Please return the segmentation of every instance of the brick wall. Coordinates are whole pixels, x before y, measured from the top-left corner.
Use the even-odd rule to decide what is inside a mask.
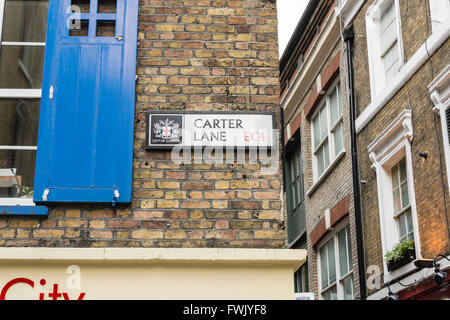
[[[412,154],[414,181],[422,256],[426,258],[433,258],[437,253],[445,254],[450,252],[450,240],[448,234],[448,223],[446,211],[449,207],[449,198],[442,144],[442,136],[439,117],[432,111],[433,106],[427,86],[433,79],[431,69],[435,77],[449,63],[449,41],[447,41],[415,75],[408,82],[358,135],[358,151],[360,174],[361,180],[368,181],[361,188],[364,231],[366,266],[377,265],[382,269],[383,257],[381,241],[376,175],[369,157],[367,147],[392,121],[404,109],[412,110],[412,120],[414,135],[414,140],[412,144]],[[366,11],[373,1],[367,1],[355,20],[354,24],[356,37],[354,53],[355,73],[355,85],[358,109],[362,112],[370,102],[370,89],[366,82],[369,77],[367,61],[367,54],[365,18]],[[406,61],[414,54],[427,37],[426,24],[427,19],[425,12],[424,1],[418,1],[400,2],[403,43]],[[418,155],[426,151],[429,155],[426,160]],[[441,173],[441,164],[443,169]]]
[[[276,5],[264,0],[140,0],[137,71],[133,184],[133,200],[131,204],[114,208],[104,206],[76,205],[53,206],[47,219],[7,217],[0,218],[0,246],[8,246],[153,247],[284,247],[286,237],[281,210],[281,194],[282,176],[280,167],[268,175],[261,174],[261,168],[271,165],[268,159],[252,164],[194,164],[178,165],[171,161],[170,152],[154,151],[149,152],[144,149],[145,129],[145,113],[150,110],[255,111],[275,111],[279,123],[279,84]]]

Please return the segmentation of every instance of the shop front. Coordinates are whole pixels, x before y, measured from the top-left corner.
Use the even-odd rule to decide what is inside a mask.
[[[294,300],[293,274],[306,260],[306,250],[234,249],[145,249],[133,248],[89,249],[81,248],[71,249],[49,248],[1,248],[0,253],[0,300],[129,300],[279,300]]]

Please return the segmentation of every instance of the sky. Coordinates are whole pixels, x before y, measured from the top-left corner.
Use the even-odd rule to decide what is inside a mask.
[[[280,59],[289,41],[291,36],[295,29],[309,1],[310,0],[277,0],[278,14],[278,27],[279,37]]]

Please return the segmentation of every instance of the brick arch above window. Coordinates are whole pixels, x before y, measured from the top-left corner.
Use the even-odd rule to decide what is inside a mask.
[[[328,64],[318,76],[316,80],[316,83],[312,90],[304,107],[305,118],[310,118],[314,111],[316,106],[317,106],[328,88],[333,84],[333,82],[339,74],[340,68],[340,62],[341,54],[339,51],[331,60]]]

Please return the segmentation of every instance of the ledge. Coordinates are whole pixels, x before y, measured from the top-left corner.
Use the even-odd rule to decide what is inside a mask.
[[[411,262],[395,270],[385,273],[383,277],[383,281],[384,283],[388,283],[391,281],[393,281],[401,278],[408,274],[412,273],[419,270],[414,264],[415,263]]]
[[[305,263],[307,250],[275,249],[226,249],[219,248],[215,249],[207,248],[39,248],[0,248],[0,262],[11,261],[45,261],[49,262],[70,261],[105,262],[125,262],[130,261],[148,263],[160,262],[175,263],[185,262],[196,263],[255,263],[292,265],[293,269],[297,269]]]
[[[311,186],[305,194],[307,197],[311,197],[312,195],[315,191],[317,189],[333,170],[344,156],[346,152],[345,150],[342,150],[335,159],[328,167],[323,173],[319,179]]]
[[[365,1],[361,0],[344,0],[340,7],[338,7],[338,15],[342,17],[344,22],[344,26],[347,27],[354,19],[356,15],[359,11]]]
[[[43,206],[0,206],[0,217],[5,216],[3,217],[10,216],[47,216],[48,214],[48,208]]]

